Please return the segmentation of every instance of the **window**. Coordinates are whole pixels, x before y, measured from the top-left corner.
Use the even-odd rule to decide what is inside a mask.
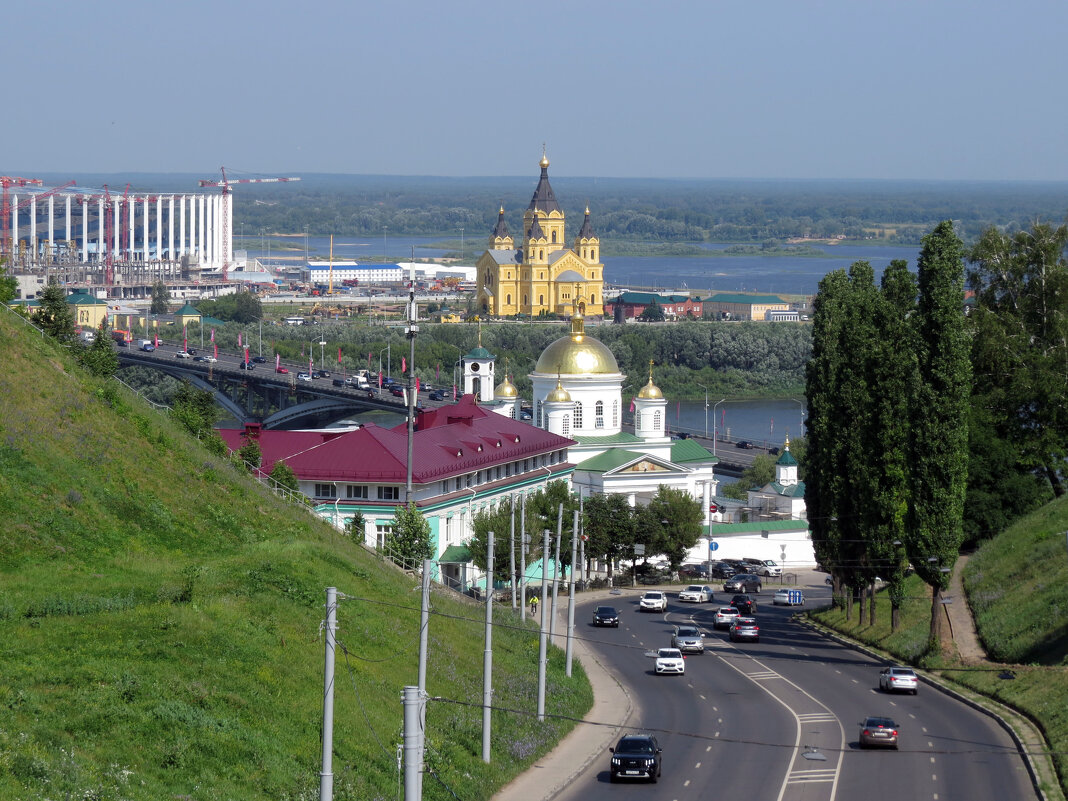
[[[333,498],[337,497],[335,485],[331,483],[329,484],[315,484],[314,496],[317,498]]]
[[[510,294],[506,294],[506,304],[510,305],[512,303]]]
[[[612,407],[612,428],[618,427],[619,423],[619,400],[613,400]]]
[[[347,498],[352,499],[366,499],[369,497],[368,492],[368,487],[365,485],[347,485],[346,490]]]
[[[544,250],[542,249],[540,250],[539,251],[539,260],[544,260]]]
[[[594,261],[596,260],[596,250],[595,248],[590,250],[590,259]]]
[[[378,489],[378,500],[400,500],[400,488],[397,486],[380,486]]]
[[[454,490],[459,491],[463,488],[461,476],[454,479]]]
[[[392,523],[376,523],[376,540],[377,548],[382,549],[385,547],[387,539],[392,533]]]
[[[570,419],[565,415],[563,418],[563,426],[562,435],[566,437],[570,435]]]
[[[661,412],[658,410],[653,413],[653,428],[658,431],[662,430],[661,416]]]
[[[557,239],[557,234],[556,229],[552,231],[551,239],[552,243],[556,243]]]
[[[538,300],[539,305],[544,305],[544,295],[539,295],[539,302]]]
[[[590,303],[592,304],[596,304],[596,298],[595,293],[591,293],[590,299]]]
[[[602,401],[597,401],[595,405],[595,427],[599,429],[604,427],[604,405]]]
[[[576,430],[583,428],[583,415],[582,404],[579,402],[575,402],[573,409],[573,425]]]
[[[542,401],[538,400],[536,407],[536,418],[535,422],[537,427],[542,428]]]

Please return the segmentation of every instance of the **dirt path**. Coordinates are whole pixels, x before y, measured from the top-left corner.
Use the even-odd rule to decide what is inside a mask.
[[[962,661],[967,664],[988,662],[987,656],[979,640],[974,622],[963,587],[963,572],[969,559],[969,555],[960,555],[956,561],[947,594],[952,597],[952,602],[946,606],[951,626],[954,645]]]

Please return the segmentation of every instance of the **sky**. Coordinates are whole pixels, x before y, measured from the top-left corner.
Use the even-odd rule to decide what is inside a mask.
[[[1068,181],[1068,109],[1062,86],[1068,71],[1068,4],[1061,0],[873,0],[760,0],[497,2],[423,0],[283,2],[110,0],[104,3],[18,3],[5,10],[3,58],[10,75],[0,136],[0,174],[33,177],[36,172],[195,173],[214,178],[222,165],[234,176],[283,176],[319,173],[455,176],[529,176],[546,148],[552,175],[580,177],[1005,180]]]

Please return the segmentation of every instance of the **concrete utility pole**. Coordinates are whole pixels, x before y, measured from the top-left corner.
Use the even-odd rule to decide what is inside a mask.
[[[333,784],[332,763],[333,698],[334,680],[336,615],[337,607],[337,590],[333,587],[327,587],[326,594],[325,653],[322,740],[322,764],[320,776],[320,801],[331,801]]]
[[[432,565],[432,560],[427,559],[422,562],[422,574],[420,632],[418,670],[419,714],[419,761],[416,779],[420,798],[422,793],[423,763],[427,690],[426,685],[430,592]]]
[[[569,584],[568,617],[566,644],[566,667],[565,671],[567,678],[572,676],[572,665],[574,630],[575,602],[575,570],[578,541],[578,522],[579,516],[577,510],[574,513],[572,543],[571,566]]]
[[[420,726],[419,727],[421,696],[418,687],[406,686],[402,693],[403,713],[404,781],[404,801],[419,801],[421,797],[421,766],[422,746]]]
[[[563,504],[558,505],[558,524],[555,545],[553,571],[552,592],[551,612],[549,624],[549,630],[550,642],[555,636],[558,598],[559,578],[560,566],[561,568],[560,557]]]
[[[491,762],[491,722],[492,700],[492,619],[493,597],[494,555],[494,532],[488,531],[487,569],[486,586],[487,584],[486,605],[483,704],[482,758],[485,763]]]
[[[542,613],[540,630],[539,647],[537,706],[537,716],[539,721],[545,721],[545,703],[546,683],[548,626],[547,619],[549,613],[545,602],[547,593],[547,574],[549,551],[549,529],[544,529],[543,534],[542,576],[541,587],[541,601],[540,605]]]
[[[510,528],[510,568],[511,606],[514,613],[516,608],[516,585],[515,560],[515,521],[514,498],[511,505]]]
[[[520,548],[521,564],[520,587],[520,611],[521,621],[525,623],[527,602],[526,595],[526,547],[528,540],[525,524],[525,494],[521,494],[521,501],[520,530]]]

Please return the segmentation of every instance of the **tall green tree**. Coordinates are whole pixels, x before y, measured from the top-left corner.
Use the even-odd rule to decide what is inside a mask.
[[[34,323],[40,327],[49,335],[62,344],[72,344],[75,339],[75,320],[74,313],[66,300],[66,292],[53,278],[42,291],[39,297],[40,304],[32,316]]]
[[[171,300],[170,292],[163,281],[158,281],[153,284],[151,292],[151,298],[150,313],[154,315],[166,314],[169,310],[169,304]]]
[[[582,530],[588,538],[585,547],[587,559],[604,558],[608,565],[608,576],[612,578],[615,564],[619,560],[632,558],[636,532],[634,516],[625,496],[616,494],[593,495],[584,499]]]
[[[386,547],[387,557],[405,569],[419,569],[423,561],[433,556],[433,545],[429,523],[413,502],[405,506],[399,506],[395,508],[394,522],[386,539]]]
[[[16,278],[10,274],[5,264],[0,264],[0,304],[6,304],[15,298],[18,292],[18,283]]]
[[[668,559],[673,571],[678,569],[683,562],[688,551],[696,545],[703,531],[704,514],[702,504],[684,490],[661,485],[646,507],[649,517],[657,527],[653,544],[656,552],[664,554]]]
[[[917,381],[910,412],[912,431],[910,439],[911,500],[905,545],[917,573],[932,589],[930,649],[940,653],[943,616],[942,592],[948,585],[950,572],[957,558],[963,535],[962,520],[967,479],[968,415],[971,374],[968,340],[963,309],[964,287],[963,246],[950,221],[941,222],[925,237],[919,257],[919,298],[917,314]]]
[[[663,309],[655,297],[651,299],[650,304],[644,308],[638,319],[647,322],[661,322],[665,320]]]
[[[104,378],[113,376],[118,369],[119,365],[118,357],[108,331],[107,316],[102,319],[93,341],[88,347],[81,349],[79,356],[80,363],[92,374]]]
[[[218,420],[220,411],[210,391],[194,387],[188,380],[183,380],[174,394],[171,413],[193,436],[201,437],[213,431],[214,425]]]

